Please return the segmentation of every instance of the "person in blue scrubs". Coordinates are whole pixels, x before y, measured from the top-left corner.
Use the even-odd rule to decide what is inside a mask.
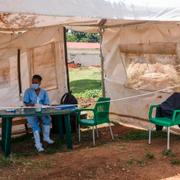
[[[43,78],[39,75],[34,75],[32,78],[32,83],[31,87],[26,90],[24,96],[23,100],[25,105],[27,106],[31,106],[35,107],[41,105],[49,105],[50,103],[49,99],[48,94],[44,89],[40,87],[42,79]],[[40,138],[40,132],[39,121],[38,117],[34,116],[30,117],[27,117],[28,124],[29,124],[32,129],[34,137],[35,142],[35,146],[38,152],[44,151]],[[50,116],[44,115],[43,117],[42,115],[43,133],[43,140],[50,144],[53,144],[54,142],[54,141],[50,139],[50,130],[51,120]]]

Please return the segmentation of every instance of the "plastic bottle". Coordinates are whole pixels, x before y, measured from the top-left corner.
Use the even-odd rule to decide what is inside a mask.
[[[24,108],[23,105],[24,107],[23,97],[23,93],[21,93],[20,96],[20,112],[24,113],[22,112],[24,112]]]
[[[36,112],[41,112],[42,108],[40,103],[40,99],[41,98],[37,97],[36,108]]]

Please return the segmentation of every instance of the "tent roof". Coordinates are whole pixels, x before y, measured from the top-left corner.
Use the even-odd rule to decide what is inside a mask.
[[[24,30],[29,29],[42,27],[46,27],[60,25],[69,26],[67,25],[75,26],[82,25],[82,22],[85,27],[86,23],[88,26],[97,26],[97,25],[100,20],[98,19],[83,18],[73,17],[75,18],[69,17],[63,17],[51,16],[33,15],[25,14],[13,13],[1,13],[0,16],[0,30]]]
[[[160,0],[137,0],[139,1],[131,0],[67,0],[36,0],[0,0],[0,12],[19,13],[23,13],[55,16],[68,17],[100,18],[113,19],[136,20],[151,20],[180,21],[180,5],[179,0],[166,0],[168,1]]]
[[[0,0],[0,31],[8,30],[12,31],[17,30],[26,30],[32,28],[52,26],[63,25],[69,28],[76,29],[80,31],[89,31],[93,32],[97,31],[97,28],[101,22],[101,19],[107,19],[106,26],[123,25],[127,25],[136,23],[140,23],[148,21],[180,21],[180,5],[179,0],[171,0],[166,1],[162,0],[137,0],[139,1],[131,0],[67,0],[69,1],[61,0],[25,0]]]

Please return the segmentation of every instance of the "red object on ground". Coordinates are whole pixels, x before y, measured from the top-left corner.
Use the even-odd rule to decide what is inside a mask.
[[[68,65],[69,68],[77,68],[81,66],[81,64],[77,63],[76,65],[74,62],[73,60],[73,62],[69,62]]]

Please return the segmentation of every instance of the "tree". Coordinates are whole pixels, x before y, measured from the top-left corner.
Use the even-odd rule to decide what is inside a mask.
[[[67,41],[72,42],[98,42],[100,41],[100,37],[98,33],[87,33],[83,32],[71,31],[67,31],[66,36],[67,34]]]

